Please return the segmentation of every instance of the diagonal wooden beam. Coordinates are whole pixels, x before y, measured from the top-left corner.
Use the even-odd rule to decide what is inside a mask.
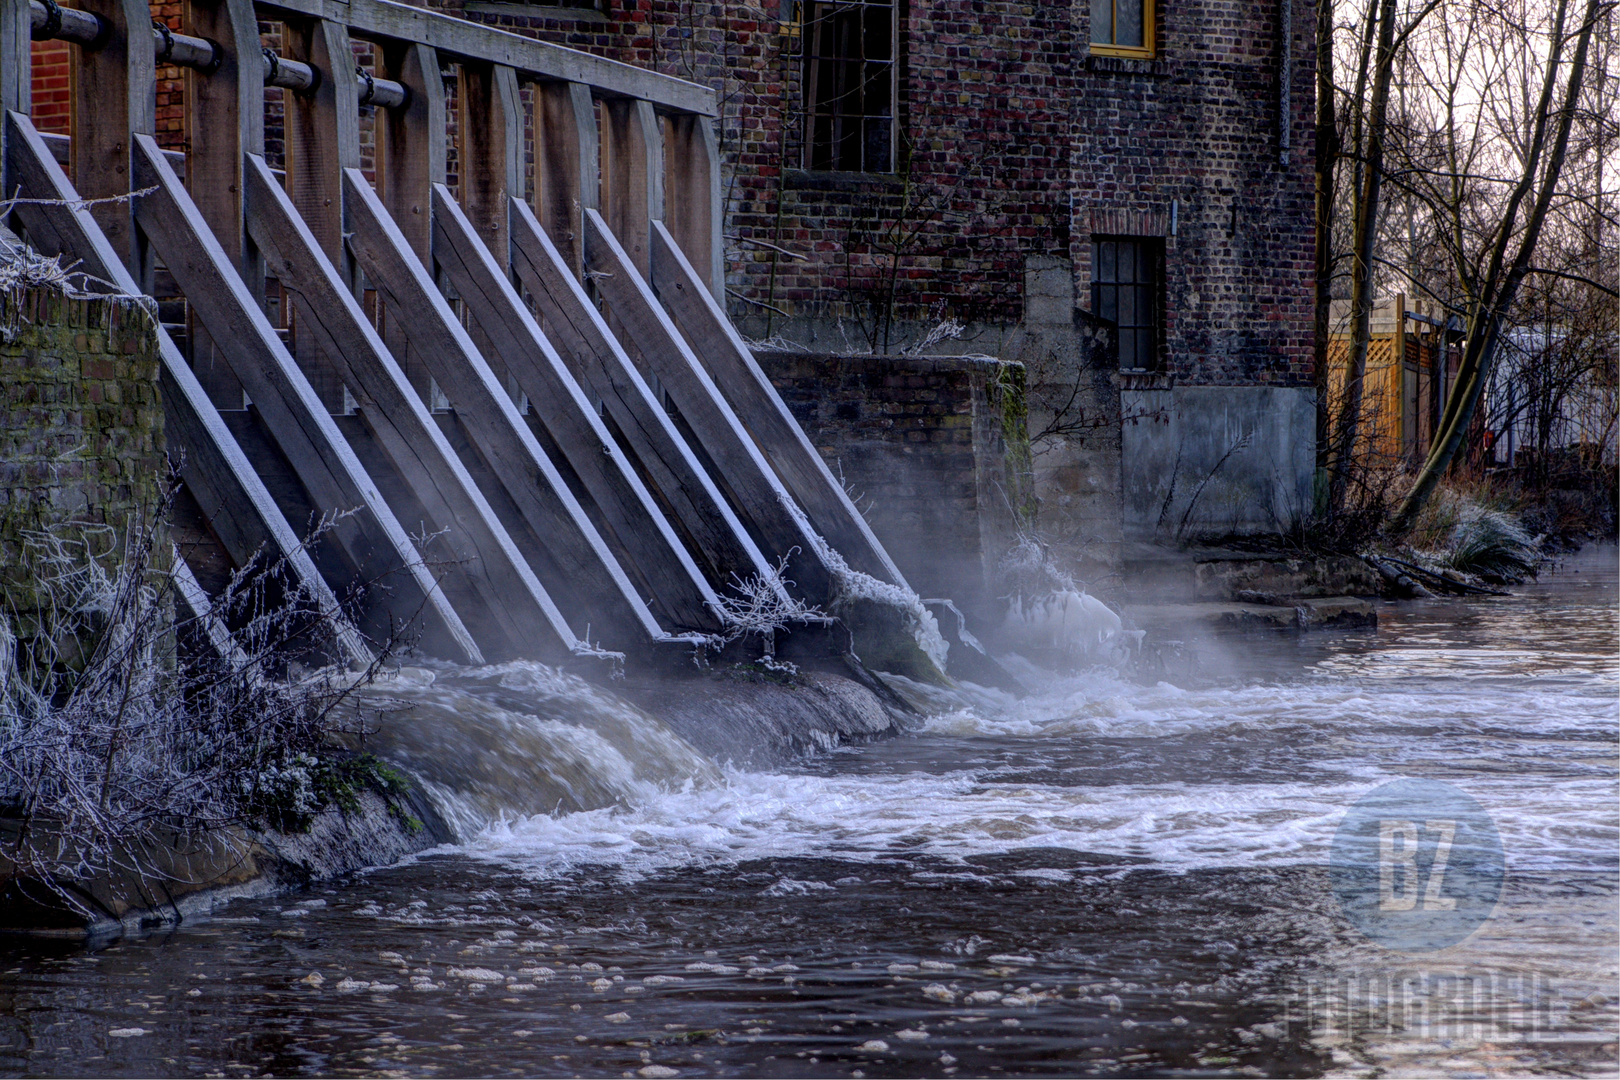
[[[525,552],[550,591],[574,600],[572,624],[580,634],[587,620],[611,649],[640,647],[667,637],[483,357],[374,191],[358,169],[345,170],[345,213],[350,226],[349,245],[359,267],[449,400],[471,445],[514,514],[505,521],[509,530],[526,528],[534,539],[525,542]]]
[[[434,258],[533,407],[541,422],[595,504],[604,532],[622,563],[672,626],[705,631],[720,631],[715,594],[586,397],[551,346],[504,272],[480,240],[448,189],[436,185],[433,198]]]
[[[513,269],[546,322],[551,339],[580,385],[589,387],[600,400],[651,489],[657,492],[667,508],[667,519],[684,534],[714,583],[728,583],[732,578],[769,577],[771,566],[726,498],[613,335],[585,291],[573,268],[523,202],[510,202]]]
[[[611,315],[622,325],[711,460],[741,517],[750,522],[765,554],[776,557],[790,556],[798,589],[814,604],[830,603],[835,597],[834,571],[826,559],[824,546],[807,530],[793,498],[680,334],[599,213],[586,209],[585,251],[587,268],[597,274],[597,289],[611,307]]]
[[[771,464],[816,529],[854,568],[893,585],[907,587],[904,577],[800,427],[715,298],[707,278],[689,262],[664,223],[651,222],[653,287],[680,327],[691,348]]]
[[[248,229],[298,308],[300,329],[311,333],[359,397],[359,413],[376,441],[446,544],[457,566],[440,581],[488,654],[559,659],[577,645],[571,630],[399,366],[263,159],[249,154],[246,163]]]
[[[213,236],[153,138],[135,134],[132,158],[136,184],[157,189],[136,201],[136,222],[156,249],[219,346],[314,505],[326,512],[352,513],[337,522],[330,533],[368,589],[368,595],[394,627],[420,626],[428,649],[462,662],[482,663],[482,655],[405,532]]]
[[[237,567],[248,565],[260,552],[285,560],[293,580],[332,625],[342,661],[363,665],[371,663],[373,652],[342,612],[337,599],[167,333],[160,325],[157,329],[161,369],[161,391],[168,443],[183,453],[180,474]],[[11,112],[6,117],[6,187],[38,202],[19,204],[13,211],[24,223],[31,243],[42,252],[76,259],[81,269],[125,295],[139,296],[139,287],[87,211],[74,205],[79,196],[27,117]]]

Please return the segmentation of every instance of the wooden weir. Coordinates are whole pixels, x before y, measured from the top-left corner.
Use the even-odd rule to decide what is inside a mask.
[[[0,66],[5,198],[17,198],[8,222],[44,253],[67,255],[114,290],[157,300],[167,430],[204,543],[238,567],[264,551],[285,556],[309,598],[334,614],[354,597],[339,645],[351,662],[371,655],[368,640],[410,624],[425,651],[464,664],[521,656],[556,661],[606,647],[634,661],[714,645],[729,629],[718,601],[733,580],[766,575],[788,557],[793,591],[813,605],[831,602],[848,567],[904,589],[903,578],[775,393],[724,314],[719,162],[712,91],[674,78],[386,0],[185,0],[182,33],[154,27],[146,0],[0,0]],[[30,123],[30,40],[53,37],[75,43],[70,137],[42,136]],[[156,63],[184,68],[186,153],[161,150],[156,140]],[[266,86],[281,86],[285,170],[273,170],[265,158]],[[209,559],[188,554],[186,603],[205,608]],[[373,180],[362,171],[362,109],[373,111]],[[454,79],[456,191],[448,184],[449,79]],[[281,53],[261,47],[263,23],[280,24]],[[330,526],[306,551],[298,534],[323,516]],[[356,71],[354,40],[371,45],[372,66]],[[531,180],[524,133],[533,131]]]

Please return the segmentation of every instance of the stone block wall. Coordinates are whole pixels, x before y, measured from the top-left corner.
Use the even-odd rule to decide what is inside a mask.
[[[984,357],[847,356],[761,351],[758,360],[834,474],[841,480],[913,588],[925,598],[949,598],[983,618],[994,616],[994,568],[1020,528],[1027,527],[1033,510],[1023,366]]]
[[[47,288],[0,292],[0,584],[12,608],[28,608],[30,568],[24,555],[26,533],[69,523],[106,525],[120,531],[135,516],[156,508],[167,471],[156,334],[150,314],[135,305],[104,299],[71,299]]]

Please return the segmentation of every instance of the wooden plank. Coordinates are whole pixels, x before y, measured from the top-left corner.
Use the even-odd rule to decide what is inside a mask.
[[[688,114],[664,116],[664,206],[663,223],[697,270],[723,311],[725,302],[725,268],[722,229],[723,219],[719,143],[712,119]]]
[[[430,46],[387,41],[379,51],[379,70],[384,77],[401,82],[410,92],[405,108],[376,110],[376,189],[403,236],[420,259],[427,259],[431,250],[431,186],[446,181],[446,144],[447,118],[445,96],[437,55]]]
[[[428,45],[452,59],[500,63],[516,69],[522,78],[582,83],[605,95],[646,99],[662,110],[717,116],[717,95],[709,88],[632,65],[391,0],[266,0],[257,4],[260,11],[344,21],[358,37],[381,40],[391,38]]]
[[[184,119],[186,140],[185,175],[189,192],[228,257],[232,259],[255,299],[263,296],[263,264],[244,232],[242,206],[244,154],[263,151],[264,90],[262,49],[252,0],[183,0],[182,19],[188,33],[216,42],[224,59],[212,75],[189,68],[184,69]],[[222,408],[245,408],[243,389],[200,322],[191,318],[189,345],[193,367],[214,401]]]
[[[659,494],[668,510],[667,519],[683,533],[713,582],[725,584],[735,577],[769,576],[770,565],[705,468],[618,342],[585,292],[580,279],[525,205],[515,200],[510,205],[513,269],[549,326],[550,337],[577,380],[596,394],[644,473],[649,486]]]
[[[599,139],[594,101],[588,88],[580,83],[539,83],[533,87],[535,136],[535,187],[532,206],[547,236],[554,241],[574,276],[583,280],[583,209],[599,206]]]
[[[137,181],[159,190],[136,201],[137,221],[216,340],[316,506],[325,511],[350,514],[336,523],[330,535],[368,588],[368,596],[397,628],[415,624],[423,628],[425,648],[461,662],[482,663],[478,648],[410,541],[257,304],[201,219],[196,208],[150,136],[135,135],[134,148]]]
[[[458,66],[458,115],[456,127],[460,181],[461,206],[483,243],[503,264],[508,247],[506,199],[524,197],[523,107],[515,71],[507,65],[464,62]]]
[[[717,616],[716,595],[586,397],[542,332],[502,268],[479,239],[447,187],[436,186],[433,205],[435,260],[528,398],[546,430],[595,503],[603,531],[618,559],[672,627],[712,632],[724,629]]]
[[[353,77],[354,57],[347,30],[338,23],[302,20],[285,26],[284,40],[287,56],[310,65],[319,78],[312,93],[283,92],[286,190],[297,212],[353,292],[360,286],[343,241],[341,169],[361,164],[358,94]],[[351,399],[345,396],[345,386],[333,363],[307,336],[298,334],[296,309],[287,321],[293,330],[290,343],[294,356],[329,412],[342,414]]]
[[[577,643],[559,612],[359,305],[261,157],[247,158],[247,216],[251,234],[270,259],[277,276],[300,310],[299,330],[315,337],[359,395],[359,412],[378,445],[418,501],[457,566],[442,581],[458,611],[475,629],[485,653],[556,659],[566,655]]]
[[[32,65],[31,60],[31,13],[29,0],[0,0],[0,116],[13,110],[25,116],[31,114]],[[3,176],[4,147],[0,144],[0,176]]]
[[[426,262],[431,256],[431,185],[446,180],[446,102],[436,54],[430,46],[390,40],[377,50],[379,72],[406,85],[411,97],[405,109],[377,110],[375,124],[376,148],[376,192],[417,258]],[[431,404],[439,400],[442,390],[431,376],[431,367],[402,328],[397,314],[383,313],[384,338],[420,394]]]
[[[181,455],[182,478],[238,567],[245,566],[261,551],[285,560],[293,582],[331,622],[342,661],[370,664],[373,652],[340,609],[337,599],[236,442],[166,331],[157,328],[167,443]],[[25,198],[51,200],[55,203],[19,204],[14,211],[23,221],[33,245],[48,254],[64,254],[79,261],[84,271],[128,295],[139,295],[138,286],[86,210],[72,205],[79,197],[26,116],[14,112],[6,115],[8,180]]]
[[[905,588],[904,577],[800,427],[707,286],[662,223],[653,222],[653,288],[675,318],[696,356],[731,406],[815,528],[854,569]]]
[[[224,57],[219,69],[211,74],[185,68],[185,132],[188,148],[185,170],[187,187],[203,218],[251,291],[257,295],[263,271],[246,233],[243,213],[244,155],[263,153],[264,129],[263,55],[252,0],[183,0],[182,15],[187,32],[217,43]]]
[[[345,171],[345,207],[351,231],[349,242],[357,262],[387,307],[390,318],[397,319],[445,393],[472,442],[529,527],[546,544],[546,550],[525,552],[549,590],[578,594],[590,610],[577,611],[571,624],[579,634],[587,618],[610,648],[636,647],[666,637],[505,391],[371,187],[358,169]]]
[[[799,592],[815,604],[831,603],[835,585],[832,568],[825,559],[823,546],[804,529],[802,517],[794,512],[794,500],[720,392],[707,370],[694,356],[598,212],[586,210],[586,256],[588,269],[599,274],[598,288],[652,370],[714,464],[741,517],[750,522],[765,554],[773,559],[790,555]]]
[[[283,93],[284,107],[286,190],[301,220],[306,224],[326,254],[350,282],[347,253],[343,243],[342,170],[361,165],[357,86],[348,73],[354,63],[348,33],[340,23],[317,20],[288,22],[284,39],[288,57],[311,65],[321,76],[314,94]]]
[[[75,189],[86,199],[99,199],[126,194],[131,190],[131,135],[155,133],[155,67],[150,28],[152,16],[146,0],[80,0],[78,7],[106,19],[113,28],[107,45],[94,52],[81,48],[71,49],[71,176]],[[132,207],[126,202],[108,202],[90,206],[91,215],[137,281],[144,283],[148,273],[132,217]]]
[[[600,103],[601,131],[600,154],[601,215],[628,255],[631,264],[645,277],[650,267],[650,223],[663,217],[664,208],[663,138],[660,123],[649,102],[607,98]]]

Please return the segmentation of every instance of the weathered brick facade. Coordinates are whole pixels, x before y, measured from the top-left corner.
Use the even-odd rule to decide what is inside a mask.
[[[803,169],[800,37],[791,0],[769,0],[768,6],[664,0],[608,3],[606,12],[471,0],[438,0],[447,11],[712,85],[725,103],[722,136],[727,175],[728,284],[751,300],[770,303],[794,316],[785,328],[841,320],[852,343],[877,332],[891,301],[904,324],[953,317],[969,324],[973,349],[996,353],[1000,331],[1021,321],[1027,258],[1057,256],[1072,263],[1080,306],[1089,307],[1091,237],[1097,233],[1160,237],[1165,249],[1164,367],[1183,382],[1305,386],[1311,382],[1313,5],[1293,2],[1291,53],[1286,64],[1280,36],[1286,16],[1279,1],[1166,0],[1159,6],[1156,60],[1091,57],[1088,4],[917,0],[905,5],[900,78],[901,159],[895,175],[816,173]],[[768,311],[736,299],[736,316],[762,332]],[[1282,144],[1283,72],[1289,72],[1286,163]],[[748,243],[766,241],[809,257],[801,262]],[[895,326],[889,346],[916,328]],[[772,333],[784,328],[781,316],[769,315]]]
[[[32,579],[22,550],[26,533],[68,523],[104,525],[119,529],[157,508],[166,471],[163,416],[159,398],[157,344],[152,315],[124,301],[71,298],[45,288],[0,292],[0,590],[14,609],[27,608]]]

